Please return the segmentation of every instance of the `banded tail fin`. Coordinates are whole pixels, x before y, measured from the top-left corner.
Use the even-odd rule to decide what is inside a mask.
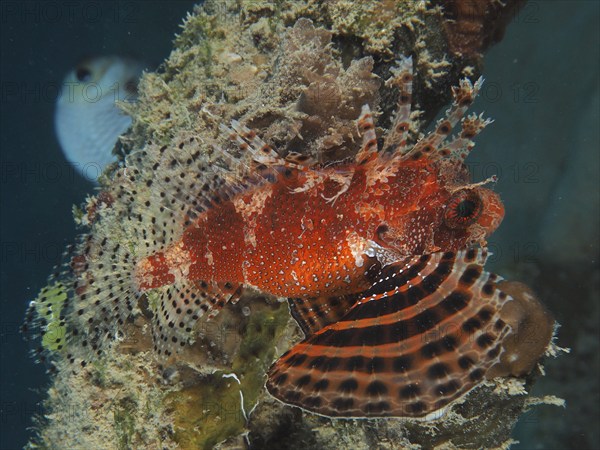
[[[384,268],[378,280],[340,321],[329,324],[285,353],[269,370],[267,388],[271,394],[282,401],[325,416],[360,417],[430,417],[482,382],[489,369],[499,361],[503,341],[513,330],[502,318],[501,309],[513,299],[499,290],[496,284],[498,277],[483,270],[486,253],[481,250],[466,250],[455,253],[438,253],[414,258],[406,264],[395,264]]]
[[[85,208],[82,223],[90,228],[63,258],[63,264],[49,280],[49,288],[33,302],[26,314],[24,330],[41,344],[35,351],[38,359],[64,360],[83,365],[99,356],[108,347],[122,338],[125,323],[141,312],[138,304],[142,294],[134,276],[137,261],[164,250],[180,239],[183,231],[208,209],[246,188],[244,183],[264,182],[260,177],[235,183],[228,181],[236,175],[226,169],[218,170],[214,167],[223,160],[220,153],[212,151],[210,144],[191,135],[183,134],[170,146],[149,142],[143,149],[135,151],[126,156],[124,166],[115,171],[111,184],[95,198],[91,198]],[[48,329],[60,329],[53,342],[49,344]],[[154,315],[160,315],[160,311],[153,310]]]
[[[39,345],[35,350],[36,360],[56,362],[64,361],[84,367],[91,359],[101,356],[106,346],[121,338],[120,330],[136,308],[139,295],[134,288],[131,278],[127,276],[133,267],[131,250],[116,240],[110,241],[106,238],[89,235],[85,235],[80,238],[79,244],[69,247],[63,255],[63,264],[49,277],[48,284],[30,304],[23,327],[31,337],[39,340]]]

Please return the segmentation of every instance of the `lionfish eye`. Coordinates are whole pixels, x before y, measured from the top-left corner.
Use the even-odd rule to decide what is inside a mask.
[[[482,211],[482,200],[476,193],[471,190],[463,190],[454,194],[450,199],[444,215],[444,221],[447,226],[454,229],[460,228],[464,228],[476,222]]]
[[[457,216],[463,219],[472,217],[475,214],[477,205],[476,203],[469,199],[465,199],[458,204],[456,208],[456,212]]]
[[[78,81],[82,82],[86,82],[90,80],[91,76],[91,72],[87,67],[81,66],[76,69],[76,77]]]

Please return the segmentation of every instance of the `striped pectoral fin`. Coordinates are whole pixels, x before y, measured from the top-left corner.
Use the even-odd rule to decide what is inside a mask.
[[[237,301],[241,292],[241,285],[236,283],[222,283],[198,281],[182,281],[172,285],[159,288],[148,293],[154,311],[153,326],[153,337],[155,349],[159,355],[170,356],[193,340],[197,322],[207,313],[208,319],[215,316],[226,303]]]
[[[346,417],[430,417],[481,383],[489,369],[498,362],[504,340],[511,332],[510,326],[501,319],[503,305],[513,299],[497,289],[496,276],[482,270],[486,255],[482,250],[466,250],[455,253],[440,253],[414,258],[407,264],[392,265],[383,269],[380,278],[339,321],[325,326],[288,351],[269,370],[267,385],[269,392],[282,401],[322,415]]]
[[[306,336],[312,335],[331,323],[334,323],[342,319],[362,297],[362,293],[354,293],[356,294],[334,295],[324,295],[313,297],[308,297],[288,298],[291,315],[296,321]],[[381,270],[381,265],[377,262],[370,264],[364,274],[366,283],[372,282]]]
[[[296,321],[306,336],[312,335],[324,327],[341,319],[354,305],[359,298],[357,295],[346,295],[342,296],[302,297],[288,299],[291,315]]]

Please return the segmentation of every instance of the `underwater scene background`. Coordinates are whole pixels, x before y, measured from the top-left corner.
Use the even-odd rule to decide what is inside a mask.
[[[38,1],[1,3],[1,72],[3,91],[1,106],[2,139],[1,143],[2,179],[0,183],[2,224],[1,277],[2,331],[1,370],[2,414],[0,440],[2,449],[22,448],[30,437],[31,415],[42,413],[38,402],[43,398],[47,379],[43,365],[33,364],[28,355],[29,348],[17,331],[21,322],[26,302],[36,296],[66,245],[76,234],[71,212],[73,204],[79,204],[94,187],[93,181],[82,178],[70,168],[62,152],[54,132],[54,109],[58,86],[69,71],[84,58],[116,54],[145,60],[150,67],[156,67],[170,52],[174,35],[187,11],[191,10],[195,1],[166,1],[124,2],[48,2]]]
[[[506,216],[500,228],[492,236],[488,245],[493,254],[486,267],[508,279],[529,283],[560,324],[557,344],[572,351],[544,361],[546,376],[538,379],[532,391],[536,396],[553,395],[566,400],[565,408],[545,404],[522,415],[513,435],[515,449],[600,448],[599,421],[600,326],[599,261],[600,198],[599,75],[600,9],[596,1],[552,1],[528,1],[507,28],[503,39],[484,54],[484,88],[472,109],[496,120],[477,138],[477,149],[467,162],[476,182],[497,174],[499,180],[494,189],[504,201]],[[39,402],[44,398],[48,379],[43,366],[34,364],[18,331],[28,302],[35,298],[65,246],[72,241],[76,233],[71,206],[81,203],[95,187],[68,166],[54,134],[53,119],[56,87],[81,57],[116,54],[135,57],[156,68],[170,53],[173,37],[186,12],[191,10],[195,2],[82,2],[75,7],[69,2],[6,2],[2,2],[0,187],[1,191],[0,290],[1,398],[0,402],[1,449],[21,448],[31,437],[32,416],[45,413]]]

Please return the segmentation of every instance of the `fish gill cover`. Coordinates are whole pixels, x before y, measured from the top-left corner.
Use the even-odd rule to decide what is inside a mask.
[[[544,354],[557,351],[552,341],[555,322],[528,288],[485,271],[487,237],[500,225],[506,211],[491,187],[495,179],[473,184],[464,163],[476,136],[492,121],[467,112],[484,80],[476,77],[480,47],[462,57],[454,54],[443,8],[421,2],[305,2],[208,2],[189,16],[162,73],[149,73],[141,80],[139,104],[126,106],[133,119],[133,131],[121,140],[128,154],[101,177],[99,194],[89,198],[77,216],[85,231],[28,311],[24,331],[42,337],[35,355],[57,372],[47,406],[66,400],[82,404],[82,412],[62,431],[50,419],[31,446],[55,443],[65,432],[74,446],[102,439],[117,448],[146,444],[196,449],[221,445],[276,446],[282,430],[291,425],[298,436],[307,428],[327,427],[354,441],[382,438],[365,420],[347,425],[319,417],[405,419],[380,425],[400,444],[428,445],[447,441],[457,445],[476,438],[480,446],[507,443],[513,423],[527,404],[525,389]],[[452,105],[429,133],[423,131],[427,122],[448,99]],[[89,435],[74,426],[97,423]],[[431,434],[429,422],[445,432]],[[113,421],[101,418],[110,410]]]

